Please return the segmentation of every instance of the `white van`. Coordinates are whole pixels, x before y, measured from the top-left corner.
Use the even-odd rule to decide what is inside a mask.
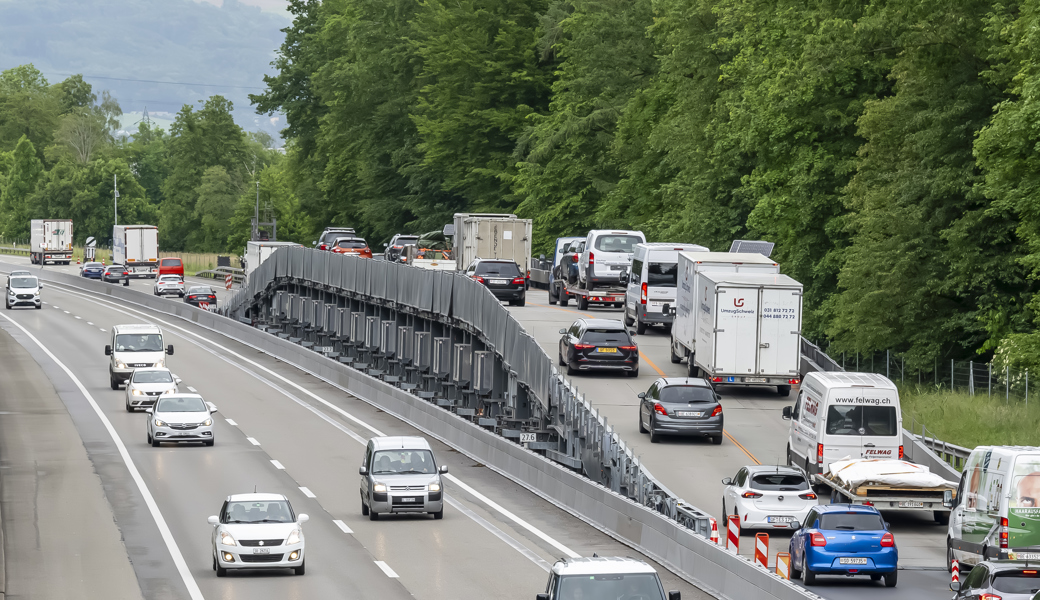
[[[635,246],[631,266],[627,274],[627,284],[624,321],[627,326],[636,325],[637,334],[642,335],[650,324],[672,325],[673,313],[670,309],[675,306],[680,252],[709,252],[708,248],[694,244],[656,243],[640,243]]]
[[[163,333],[157,325],[145,324],[130,324],[128,325],[116,325],[111,328],[111,343],[104,348],[105,355],[110,357],[109,371],[111,389],[118,390],[120,384],[126,381],[136,368],[158,368],[165,367],[165,355],[173,355],[174,349],[172,345],[164,346]]]
[[[579,278],[584,289],[592,290],[598,287],[617,286],[620,282],[621,274],[627,271],[631,263],[635,246],[646,241],[644,234],[640,231],[592,230],[587,234],[585,248],[579,262]]]
[[[783,408],[783,418],[791,421],[787,457],[789,465],[802,467],[810,474],[827,472],[831,463],[846,458],[903,459],[903,454],[900,400],[896,386],[886,377],[872,373],[818,372],[805,374],[795,405]]]
[[[1040,447],[1008,446],[979,446],[972,451],[965,464],[956,494],[949,493],[945,503],[951,510],[947,542],[948,565],[953,558],[970,565],[992,559],[1040,561]]]

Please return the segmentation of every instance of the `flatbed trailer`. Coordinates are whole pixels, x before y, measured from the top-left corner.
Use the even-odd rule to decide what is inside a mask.
[[[930,512],[938,524],[949,524],[951,509],[943,506],[945,487],[925,487],[894,486],[871,483],[866,483],[850,488],[822,474],[813,474],[811,480],[818,493],[824,492],[829,494],[831,503],[843,503],[873,506],[881,511],[903,511]]]
[[[622,286],[589,290],[580,287],[579,283],[565,285],[564,292],[560,294],[559,301],[560,306],[566,307],[571,299],[574,299],[579,310],[587,310],[590,305],[597,304],[606,306],[611,305],[619,309],[623,308],[626,294],[626,288]]]

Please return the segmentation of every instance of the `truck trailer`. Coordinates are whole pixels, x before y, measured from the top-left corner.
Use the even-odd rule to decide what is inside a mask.
[[[150,225],[113,226],[112,253],[114,263],[124,265],[131,277],[156,278],[158,270],[158,238],[157,227]]]
[[[514,214],[480,214],[458,213],[454,215],[454,243],[453,252],[456,262],[457,270],[464,271],[476,259],[503,259],[515,261],[526,278],[529,272],[529,263],[532,250],[532,219],[518,219]]]
[[[280,248],[289,247],[303,247],[299,244],[294,242],[280,241],[248,241],[245,254],[243,261],[243,268],[247,277],[265,261],[272,254]]]
[[[73,222],[69,219],[42,219],[38,220],[31,220],[30,233],[30,261],[34,264],[45,264],[49,261],[55,264],[70,264],[73,253]]]

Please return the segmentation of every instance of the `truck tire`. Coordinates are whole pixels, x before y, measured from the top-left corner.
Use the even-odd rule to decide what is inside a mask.
[[[791,391],[791,385],[778,385],[777,388],[778,394],[783,397],[789,396]]]
[[[583,311],[587,310],[589,306],[588,300],[586,296],[579,296],[577,302],[577,308]]]
[[[938,511],[934,511],[934,518],[937,524],[945,526],[949,524],[951,512],[947,511],[940,511],[936,510]]]
[[[699,367],[695,363],[691,355],[688,362],[688,376],[692,378],[701,378],[701,371]]]
[[[642,335],[646,333],[647,328],[647,324],[641,321],[637,320],[636,325],[636,331],[637,335]]]
[[[681,361],[681,357],[675,354],[674,347],[674,341],[670,341],[669,351],[670,353],[670,362],[673,364],[679,364]]]
[[[549,288],[548,301],[549,305],[556,305],[558,301],[559,297],[558,291],[555,295],[553,292],[553,290],[557,289],[555,285],[553,285]]]
[[[569,298],[565,291],[560,295],[559,304],[562,307],[567,307],[569,302]]]
[[[630,317],[629,317],[626,310],[623,320],[624,320],[624,324],[626,327],[630,327],[636,322]]]

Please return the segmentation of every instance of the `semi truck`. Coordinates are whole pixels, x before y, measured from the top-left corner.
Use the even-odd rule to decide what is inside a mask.
[[[124,265],[131,277],[155,278],[158,270],[158,238],[157,227],[150,225],[127,225],[121,226],[115,225],[113,229],[112,254],[114,263]]]
[[[272,254],[280,248],[289,247],[300,247],[302,245],[294,242],[264,241],[248,241],[243,262],[246,278]]]
[[[30,261],[34,264],[45,264],[49,261],[55,264],[70,264],[73,253],[73,222],[69,219],[42,219],[30,221]]]
[[[755,386],[775,386],[781,396],[789,395],[792,385],[800,384],[799,355],[802,308],[802,284],[779,272],[778,264],[759,254],[682,252],[679,258],[679,281],[671,339],[671,361],[676,364],[686,357],[690,377],[704,377],[716,384]]]
[[[464,271],[476,259],[502,259],[513,260],[519,266],[522,273],[526,276],[529,271],[529,263],[532,250],[532,219],[519,219],[515,214],[482,214],[456,213],[454,217],[454,244],[452,252],[455,258],[457,270]]]

